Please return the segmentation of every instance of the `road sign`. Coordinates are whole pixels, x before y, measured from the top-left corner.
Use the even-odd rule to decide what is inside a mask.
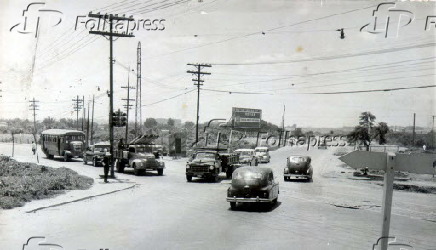
[[[381,246],[381,250],[386,250],[388,246],[389,231],[392,203],[393,191],[394,171],[406,171],[411,173],[426,174],[434,174],[436,162],[436,154],[423,153],[415,154],[398,154],[381,152],[359,151],[354,151],[339,158],[342,161],[351,167],[356,169],[363,168],[381,170],[385,170],[383,190],[382,221]]]
[[[233,127],[236,128],[260,128],[261,118],[262,120],[262,110],[260,109],[255,109],[241,108],[233,107],[232,110],[232,115]]]
[[[403,171],[412,173],[423,174],[433,174],[435,170],[434,165],[436,161],[436,154],[424,153],[418,153],[416,154],[396,154],[394,165],[394,171]],[[342,161],[347,164],[351,167],[356,169],[365,168],[373,169],[378,170],[386,170],[386,161],[387,153],[382,152],[358,151],[354,151],[350,153],[339,158]]]

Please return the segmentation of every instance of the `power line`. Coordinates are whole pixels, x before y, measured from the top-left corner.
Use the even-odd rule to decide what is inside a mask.
[[[432,49],[436,45],[435,41],[430,43],[402,47],[396,48],[391,48],[378,50],[368,51],[351,54],[334,55],[332,56],[318,57],[302,59],[288,60],[277,61],[261,62],[239,63],[214,63],[214,65],[223,66],[240,66],[245,65],[243,66],[254,65],[267,65],[284,64],[300,62],[317,61],[340,59],[362,56],[376,55],[395,52],[413,49],[418,49],[431,47]]]
[[[177,95],[166,98],[163,99],[152,103],[142,105],[143,107],[146,106],[150,106],[160,103],[174,99],[181,96],[192,92],[196,90],[196,88],[194,88],[192,89],[180,94],[177,94]]]

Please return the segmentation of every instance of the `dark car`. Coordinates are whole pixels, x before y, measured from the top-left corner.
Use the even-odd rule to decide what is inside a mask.
[[[227,192],[227,200],[230,204],[231,208],[234,209],[238,203],[268,203],[273,204],[277,203],[279,191],[279,184],[274,178],[273,171],[269,168],[265,168],[246,166],[248,167],[241,167],[235,170],[232,175],[232,182]]]
[[[106,143],[97,143],[97,144],[89,146],[83,155],[83,160],[84,164],[88,164],[88,162],[92,162],[93,166],[95,167],[99,165],[101,165],[105,152],[109,152],[110,150],[110,144]]]
[[[287,159],[287,164],[285,168],[284,169],[284,181],[290,180],[292,178],[304,178],[310,180],[312,180],[313,173],[313,169],[311,165],[311,158],[308,156],[289,156]]]

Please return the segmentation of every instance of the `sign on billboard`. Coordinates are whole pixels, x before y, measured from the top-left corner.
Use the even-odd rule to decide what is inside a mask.
[[[233,107],[232,110],[232,124],[234,128],[260,128],[260,125],[262,117],[262,111],[261,109],[257,109],[241,108]]]

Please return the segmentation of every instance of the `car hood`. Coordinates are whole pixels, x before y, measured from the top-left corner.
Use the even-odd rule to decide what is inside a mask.
[[[210,159],[195,159],[191,161],[190,164],[193,165],[208,165],[215,164],[215,161]]]

